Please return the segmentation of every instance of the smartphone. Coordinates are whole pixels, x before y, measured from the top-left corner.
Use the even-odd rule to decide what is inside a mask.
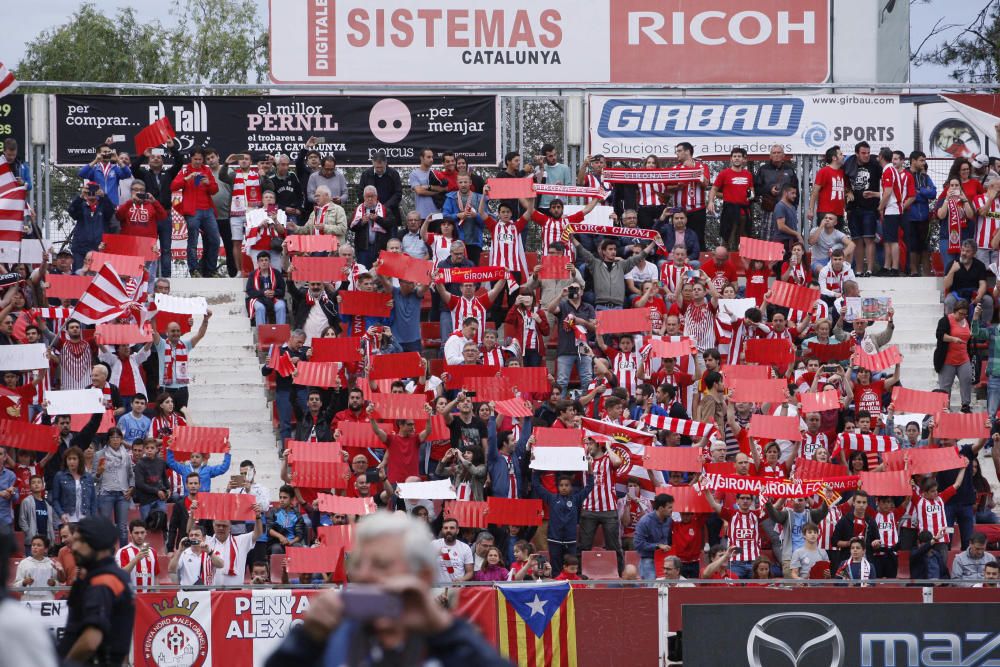
[[[399,596],[386,592],[377,586],[347,584],[340,594],[344,605],[344,617],[360,621],[368,621],[378,617],[397,618],[402,614],[402,602]]]
[[[317,143],[326,143],[327,139],[326,137],[322,136],[318,137],[315,137]]]
[[[112,135],[112,142],[115,143],[121,143],[125,141],[125,135],[121,134],[114,134],[116,135]]]
[[[151,151],[151,155],[157,156],[161,156],[165,155],[165,152],[163,148],[153,148]]]
[[[697,278],[699,274],[699,272],[695,270],[688,270],[685,275],[689,278]]]
[[[237,475],[231,475],[230,479],[230,483],[236,484],[242,486],[246,481],[245,477],[241,474]]]
[[[443,219],[443,214],[439,213],[435,213],[430,216],[430,220],[432,221],[439,220]]]

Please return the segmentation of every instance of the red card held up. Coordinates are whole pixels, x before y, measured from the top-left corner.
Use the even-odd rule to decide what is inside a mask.
[[[988,424],[990,420],[988,413],[951,413],[941,412],[934,417],[935,425],[933,434],[936,439],[973,439],[986,438],[990,436]]]
[[[782,259],[784,254],[784,247],[782,243],[762,240],[748,237],[741,237],[739,244],[739,251],[742,258],[750,260],[760,260],[766,263],[770,263],[778,261]]]
[[[499,369],[494,367],[477,364],[449,365],[444,366],[442,374],[448,373],[448,385],[453,388],[462,386],[467,379],[475,377],[496,377],[498,371],[501,370],[505,373],[509,370],[515,369]]]
[[[473,395],[476,402],[501,401],[511,398],[514,394],[513,388],[507,379],[500,377],[469,377],[460,384],[461,388],[468,393]]]
[[[686,339],[674,341],[673,340],[651,339],[649,342],[651,349],[652,355],[659,358],[675,358],[688,356],[697,351],[694,344],[690,339]]]
[[[874,472],[860,471],[859,476],[861,489],[873,496],[911,496],[912,489],[909,472],[900,471]]]
[[[146,150],[162,146],[176,136],[174,128],[173,128],[168,116],[163,116],[138,132],[134,138],[136,154],[140,156],[144,154]]]
[[[210,493],[203,492],[198,494],[198,506],[194,513],[196,520],[220,520],[243,521],[254,521],[256,517],[254,506],[256,502],[255,496],[248,494]]]
[[[792,416],[782,416],[755,414],[751,417],[750,432],[751,436],[755,438],[779,440],[800,441],[802,437],[799,427],[799,418]]]
[[[366,448],[370,447],[383,449],[384,445],[374,433],[370,424],[366,422],[341,422],[337,424],[336,429],[340,431],[340,437],[339,441],[343,447]]]
[[[190,332],[192,328],[192,315],[172,313],[168,311],[157,310],[156,318],[152,321],[157,330],[161,335],[165,335],[166,330],[170,323],[177,323],[180,328],[182,334]]]
[[[488,503],[485,501],[445,501],[444,506],[444,514],[445,518],[453,518],[458,521],[460,527],[465,527],[486,528],[490,522],[487,518],[487,513]]]
[[[893,345],[873,355],[870,355],[860,350],[856,351],[855,360],[856,365],[874,372],[878,372],[895,366],[903,361],[902,355],[899,351],[897,346]]]
[[[535,196],[533,185],[533,178],[529,176],[522,178],[490,178],[486,181],[490,191],[488,195],[491,200],[510,199],[519,199],[523,198],[530,199]]]
[[[820,298],[820,293],[818,289],[800,286],[784,281],[776,281],[771,285],[769,302],[773,305],[782,306],[801,311],[811,311],[816,300]]]
[[[699,447],[672,447],[646,446],[644,452],[642,466],[647,469],[658,470],[690,472],[700,472],[702,468],[702,454]]]
[[[91,277],[83,276],[56,274],[46,274],[45,281],[49,285],[46,289],[46,297],[64,300],[78,300],[92,281]]]
[[[317,530],[317,536],[324,546],[328,548],[341,549],[350,552],[353,547],[353,541],[355,530],[355,524],[349,524],[326,526],[320,526]]]
[[[705,500],[703,493],[690,486],[665,486],[667,487],[656,487],[656,494],[665,493],[671,495],[674,499],[673,508],[675,512],[688,513],[696,513],[711,514],[713,511],[707,500]]]
[[[746,362],[773,365],[788,365],[794,360],[795,354],[794,348],[790,342],[782,339],[749,339],[746,344]]]
[[[332,514],[362,515],[375,513],[376,507],[373,498],[351,498],[321,493],[317,495],[320,511]]]
[[[173,451],[193,453],[223,453],[229,445],[229,428],[223,427],[178,426],[167,440],[167,447]]]
[[[160,254],[155,250],[156,239],[151,237],[138,236],[119,234],[104,234],[101,241],[104,245],[104,252],[121,255],[142,257],[146,261],[155,261]]]
[[[33,424],[11,419],[0,419],[0,440],[7,448],[24,449],[46,453],[57,451],[59,442],[58,437],[58,428],[54,425],[49,426]],[[89,420],[90,415],[78,415]]]
[[[342,282],[345,278],[346,258],[338,257],[320,257],[294,256],[291,262],[291,278],[297,281],[326,282]]]
[[[939,448],[916,448],[902,449],[883,453],[883,458],[888,469],[892,471],[905,471],[910,475],[920,475],[961,468],[967,466],[969,461],[953,447],[943,447]]]
[[[800,407],[803,412],[820,412],[838,409],[841,407],[839,393],[835,390],[830,389],[817,393],[808,392],[800,395]]]
[[[844,466],[840,465],[803,458],[799,457],[795,462],[794,467],[794,478],[802,480],[813,480],[822,479],[828,477],[836,477],[844,475]]]
[[[645,308],[635,308],[624,310],[605,310],[597,313],[597,334],[612,334],[646,332],[651,331],[650,311]]]
[[[343,549],[334,547],[324,546],[320,547],[286,547],[285,552],[285,569],[289,574],[322,573],[334,572],[338,566],[338,562],[343,556]]]
[[[95,335],[95,342],[101,345],[130,345],[151,342],[152,338],[150,331],[144,331],[134,324],[113,324],[107,323],[97,325]]]
[[[431,273],[434,267],[431,261],[417,259],[401,252],[390,252],[382,250],[379,256],[381,263],[378,269],[379,275],[392,277],[420,284],[429,285],[431,281]]]
[[[300,459],[291,466],[292,485],[301,488],[324,489],[346,489],[350,469],[347,463],[343,461],[309,461]]]
[[[582,429],[572,429],[541,427],[537,427],[531,432],[535,439],[535,446],[543,447],[572,446],[582,447],[584,433]]]
[[[428,399],[422,394],[373,394],[372,401],[375,413],[379,419],[391,420],[404,419],[427,419],[425,408]]]
[[[719,474],[736,474],[735,462],[708,462],[704,464],[703,468],[706,473]]]
[[[71,431],[77,433],[83,429],[89,421],[92,415],[82,414],[70,415],[71,421]],[[116,426],[116,422],[113,411],[105,411],[98,429],[98,433],[106,433],[108,429],[112,428]],[[17,445],[10,444],[11,447],[16,447]]]
[[[727,386],[735,386],[734,383],[746,381],[749,382],[770,379],[770,371],[768,367],[755,365],[736,365],[724,364],[722,368],[722,372]]]
[[[727,383],[733,390],[732,400],[738,402],[763,403],[780,403],[785,400],[787,392],[787,384],[783,379],[752,380],[740,380],[735,382]]]
[[[897,386],[892,388],[892,399],[894,412],[902,413],[936,414],[948,407],[948,397],[947,393],[917,390]]]
[[[300,362],[296,366],[293,383],[302,386],[329,388],[337,387],[340,383],[339,374],[340,369],[338,364],[334,362]]]
[[[336,236],[328,235],[311,235],[297,234],[289,236],[285,242],[287,251],[289,255],[328,252],[335,252],[338,248],[338,240]]]
[[[141,276],[143,272],[144,262],[143,257],[130,255],[121,255],[102,252],[94,252],[92,256],[91,265],[91,270],[96,271],[105,264],[110,264],[120,276]]]
[[[341,315],[354,315],[376,317],[389,317],[392,309],[387,305],[391,299],[391,295],[387,293],[382,293],[351,291],[342,291],[338,293],[341,298],[340,311]]]
[[[507,400],[499,401],[495,403],[495,408],[498,414],[513,418],[526,417],[531,417],[533,414],[530,403],[520,399],[509,399]]]
[[[539,278],[545,280],[564,280],[570,278],[570,273],[567,268],[569,261],[565,255],[544,255],[540,258],[542,268],[539,274]]]
[[[547,367],[521,367],[519,368],[504,368],[502,372],[503,377],[509,380],[512,387],[522,392],[531,393],[543,393],[547,394],[550,390]]]
[[[286,440],[285,447],[288,452],[287,459],[290,465],[300,461],[343,461],[343,451],[340,443],[332,442],[319,442]]]
[[[488,506],[487,519],[491,524],[504,525],[533,526],[541,525],[543,518],[543,505],[541,499],[517,499],[490,497],[487,502]]]
[[[372,356],[372,366],[369,373],[369,380],[395,379],[423,377],[424,373],[423,357],[417,352],[404,352],[381,355]]]
[[[344,337],[340,338],[312,338],[312,353],[309,361],[316,362],[329,362],[356,363],[361,361],[361,337]]]
[[[815,343],[811,344],[807,347],[808,352],[805,356],[815,358],[822,363],[831,362],[838,362],[850,359],[855,345],[854,341],[849,339],[841,343],[833,344],[819,344]]]

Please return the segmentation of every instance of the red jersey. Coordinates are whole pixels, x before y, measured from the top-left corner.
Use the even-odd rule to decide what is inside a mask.
[[[136,204],[130,200],[120,205],[116,210],[116,217],[121,221],[121,234],[153,238],[157,238],[158,234],[157,224],[159,220],[165,219],[167,215],[161,204],[156,199],[151,199],[143,204]]]
[[[707,164],[696,160],[692,166],[678,165],[672,169],[700,169],[702,173],[702,178],[697,181],[690,181],[681,185],[675,196],[676,205],[687,212],[703,210],[706,205],[706,201],[704,181],[710,179],[710,172]]]
[[[912,174],[908,169],[898,171],[890,165],[883,170],[881,181],[882,192],[889,190],[893,191],[885,206],[885,215],[898,215],[902,213],[902,205],[905,200],[915,196],[915,187]]]
[[[536,209],[532,214],[532,220],[542,227],[542,255],[549,255],[549,247],[552,243],[561,242],[566,243],[565,255],[575,259],[575,249],[572,242],[567,242],[563,237],[566,227],[570,224],[583,222],[585,215],[582,210],[567,216],[557,219],[547,216]]]
[[[332,420],[331,427],[333,430],[337,429],[339,424],[344,422],[351,423],[367,423],[370,421],[363,408],[357,414],[348,408],[346,408],[335,414]]]
[[[815,185],[820,188],[818,198],[817,213],[833,213],[839,217],[844,215],[845,209],[845,186],[844,173],[842,169],[836,169],[830,166],[825,166],[816,173]]]
[[[160,572],[159,562],[154,550],[150,549],[146,557],[140,560],[130,572],[133,586],[138,589],[150,588],[156,584],[156,577]],[[123,568],[133,560],[137,558],[140,551],[140,547],[130,543],[118,550],[115,557],[116,563],[119,567]]]
[[[408,477],[419,475],[419,454],[420,444],[419,437],[415,435],[404,438],[395,434],[389,434],[386,443],[386,454],[388,458],[386,480],[393,483],[405,482]]]
[[[616,376],[619,386],[627,389],[630,395],[634,394],[638,385],[645,376],[644,360],[637,351],[626,354],[618,350],[609,349],[607,353],[611,366],[611,372]]]
[[[482,339],[486,324],[487,313],[493,302],[487,294],[476,296],[470,299],[464,297],[451,294],[446,306],[451,311],[453,322],[453,331],[461,331],[463,321],[469,317],[475,317],[479,323],[476,342],[482,345]]]
[[[918,533],[925,530],[930,532],[932,536],[936,536],[948,525],[945,512],[945,503],[953,497],[957,490],[953,487],[949,487],[939,493],[937,498],[933,501],[928,500],[914,492],[910,503],[914,508],[914,516]]]
[[[491,242],[489,254],[490,266],[500,266],[521,272],[525,277],[530,273],[523,246],[521,235],[527,223],[526,219],[522,216],[518,220],[505,223],[496,220],[488,215],[484,223],[491,234]]]
[[[700,562],[704,542],[706,515],[694,515],[689,522],[682,522],[674,521],[671,526],[671,555],[675,555],[684,562]]]
[[[754,298],[758,307],[762,305],[764,296],[768,288],[768,279],[772,273],[766,267],[761,269],[748,269],[746,273],[746,277],[745,298]]]
[[[985,214],[977,216],[976,238],[977,246],[982,249],[986,249],[990,248],[990,243],[993,237],[1000,229],[1000,198],[995,198],[989,210]],[[973,208],[978,212],[985,204],[988,198],[984,193],[972,201]]]
[[[716,177],[713,186],[720,191],[724,202],[741,206],[748,206],[750,193],[752,189],[752,173],[746,169],[736,170],[730,167],[722,170]]]
[[[881,415],[882,409],[882,397],[885,392],[883,380],[873,381],[867,385],[862,385],[858,384],[854,385],[854,397],[856,408],[855,419],[861,410],[866,410],[871,414],[873,418],[877,418]]]
[[[708,275],[713,285],[720,293],[725,285],[731,283],[735,284],[738,280],[738,273],[736,268],[730,260],[721,266],[716,265],[714,257],[711,257],[699,267]]]

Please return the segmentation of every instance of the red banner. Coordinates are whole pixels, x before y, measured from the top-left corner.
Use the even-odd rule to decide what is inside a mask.
[[[284,446],[288,452],[287,459],[290,465],[300,461],[343,461],[343,451],[340,443],[332,442],[319,442],[287,440]]]
[[[324,546],[315,548],[309,547],[289,547],[285,548],[286,563],[285,567],[289,574],[314,573],[328,573],[336,571],[344,554],[342,549]]]
[[[607,198],[607,192],[600,188],[593,187],[566,185],[533,183],[533,190],[535,195],[547,195],[559,197],[578,197],[602,199]],[[489,195],[493,196],[492,191]]]
[[[392,277],[428,286],[431,282],[431,274],[435,268],[433,262],[414,258],[402,252],[395,253],[386,251],[382,251],[379,256],[380,264],[378,268],[379,275]]]
[[[750,435],[755,438],[762,438],[778,440],[800,441],[802,437],[798,417],[755,414],[751,416]]]
[[[769,304],[782,306],[801,311],[811,311],[816,300],[820,298],[820,291],[814,288],[804,287],[783,281],[775,281],[770,288]]]
[[[560,446],[570,446],[583,447],[583,429],[577,429],[556,428],[542,427],[535,427],[532,432],[535,440],[535,446],[553,447]]]
[[[676,168],[656,169],[637,168],[633,169],[623,168],[607,168],[602,171],[602,181],[609,183],[668,183],[675,184],[701,180],[704,172],[699,168],[692,168],[674,167]]]
[[[596,234],[604,236],[613,236],[645,240],[655,240],[658,233],[654,230],[635,228],[629,228],[612,226],[578,223],[574,223],[567,226],[570,232],[576,234]]]
[[[794,478],[807,480],[838,476],[843,474],[845,470],[844,466],[830,463],[807,459],[800,457],[794,462]]]
[[[299,458],[291,467],[291,483],[298,488],[321,489],[326,490],[347,488],[347,480],[350,475],[350,469],[347,463],[341,460],[335,461],[304,460]]]
[[[424,360],[418,352],[397,353],[372,356],[371,367],[368,377],[369,380],[416,378],[422,377],[425,371]]]
[[[312,338],[312,353],[309,361],[316,362],[329,362],[356,363],[361,361],[361,337],[345,337],[341,338]]]
[[[388,318],[391,314],[391,308],[387,305],[391,298],[391,294],[370,292],[346,291],[341,290],[338,295],[341,297],[340,310],[341,315],[353,315]]]
[[[373,432],[371,425],[367,422],[341,422],[336,426],[341,435],[339,441],[343,447],[363,448],[384,448],[384,445]]]
[[[508,269],[503,267],[486,266],[478,267],[446,269],[439,269],[434,281],[439,284],[458,283],[476,283],[501,280],[507,277]]]
[[[324,252],[331,253],[337,251],[339,243],[336,236],[328,235],[313,235],[298,234],[287,237],[285,243],[286,249],[289,255],[320,253]]]
[[[935,416],[933,434],[936,439],[973,439],[988,438],[990,434],[990,416],[986,413],[954,413],[940,412]]]
[[[695,344],[688,338],[684,338],[680,340],[666,340],[654,338],[648,341],[653,356],[659,358],[675,358],[688,356],[697,352]]]
[[[597,331],[598,335],[611,334],[647,332],[651,331],[650,311],[645,308],[635,308],[624,310],[606,310],[597,312]]]
[[[349,523],[341,525],[319,526],[317,530],[317,537],[322,544],[327,547],[341,549],[350,552],[353,547],[353,542],[356,526],[356,524]]]
[[[294,256],[291,261],[291,279],[300,282],[340,282],[345,280],[347,266],[345,257],[322,257]]]
[[[781,260],[784,255],[784,247],[782,243],[770,241],[766,241],[748,237],[741,237],[739,244],[739,253],[742,258],[749,260],[760,260],[766,263],[772,263]]]

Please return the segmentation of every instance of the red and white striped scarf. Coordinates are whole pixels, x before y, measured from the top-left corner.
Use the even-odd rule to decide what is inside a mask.
[[[324,219],[326,214],[330,208],[330,204],[326,204],[318,208],[314,209],[313,232],[313,235],[322,235],[325,233],[324,228]]]
[[[116,354],[115,356],[118,362],[113,366],[109,380],[109,383],[118,386],[121,396],[131,396],[137,393],[146,394],[145,385],[141,374],[140,367],[133,354],[123,359]],[[126,365],[129,370],[126,372]]]
[[[273,268],[268,268],[267,283],[263,278],[263,272],[259,269],[255,270],[252,276],[253,284],[255,289],[262,292],[268,289],[272,290],[276,289],[276,275]],[[247,304],[248,316],[253,317],[255,306],[259,299],[257,298],[251,298]]]
[[[701,438],[707,435],[718,434],[718,430],[716,426],[712,424],[690,420],[675,418],[671,418],[658,415],[649,414],[642,417],[642,421],[653,428],[695,438]]]
[[[230,212],[231,217],[245,216],[247,210],[252,207],[259,207],[262,202],[262,193],[258,168],[252,166],[245,172],[239,167],[234,172],[234,179]]]
[[[895,437],[887,436],[881,436],[870,434],[854,434],[842,433],[839,437],[840,445],[848,451],[881,452],[893,451],[899,448],[899,444]]]
[[[172,346],[169,341],[165,341],[163,357],[164,367],[162,385],[167,386],[174,384],[185,385],[189,384],[190,380],[187,372],[188,354],[188,350],[183,341],[178,340],[176,346]]]

